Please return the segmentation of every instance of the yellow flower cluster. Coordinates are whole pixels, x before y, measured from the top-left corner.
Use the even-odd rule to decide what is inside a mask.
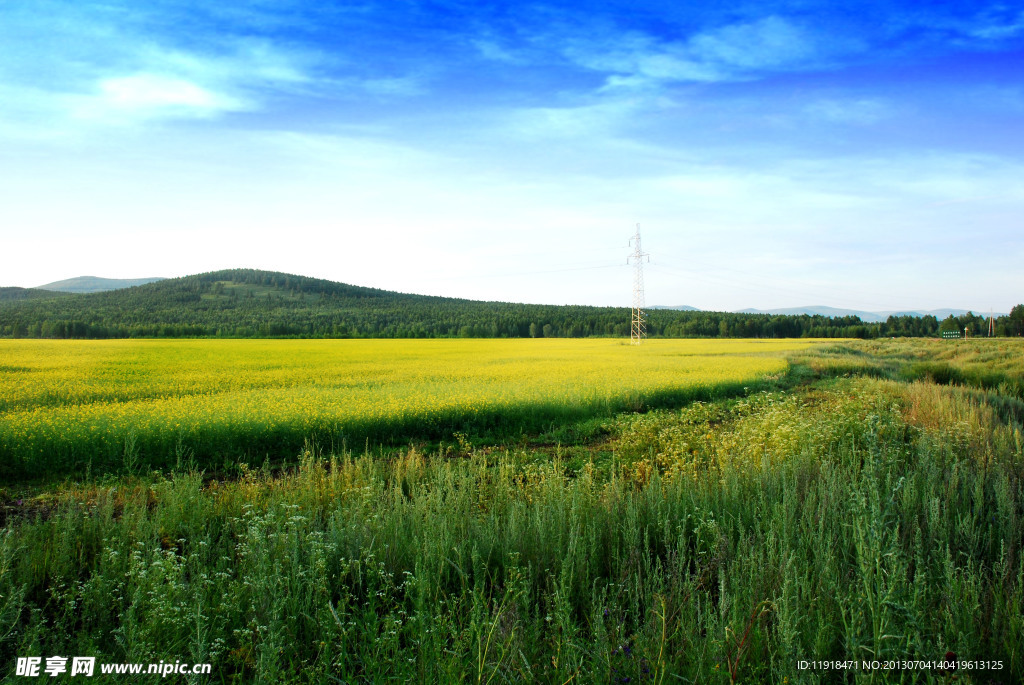
[[[615,339],[459,340],[147,340],[90,341],[0,340],[0,457],[28,461],[58,450],[82,460],[87,450],[122,445],[129,434],[150,445],[230,435],[240,439],[287,435],[335,435],[370,426],[429,427],[452,417],[514,416],[560,409],[579,411],[628,408],[664,394],[712,389],[723,384],[745,383],[786,369],[780,353],[813,344],[796,340],[653,340],[636,347]]]

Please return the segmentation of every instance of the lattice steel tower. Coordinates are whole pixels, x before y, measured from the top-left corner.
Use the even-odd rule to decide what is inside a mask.
[[[631,344],[638,345],[647,337],[645,316],[644,287],[642,263],[645,257],[649,258],[649,254],[641,251],[640,225],[637,223],[635,236],[630,241],[634,246],[634,252],[627,257],[627,264],[632,260],[634,267],[634,277],[633,300],[631,334]]]

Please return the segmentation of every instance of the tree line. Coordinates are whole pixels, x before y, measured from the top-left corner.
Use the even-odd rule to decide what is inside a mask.
[[[167,280],[136,287],[85,295],[0,293],[0,336],[19,338],[301,337],[306,338],[440,338],[465,337],[515,338],[629,336],[631,312],[628,308],[515,304],[405,294],[274,272],[236,269]],[[657,310],[648,312],[647,329],[651,337],[755,337],[766,338],[803,337],[876,337],[935,336],[942,330],[969,330],[974,336],[988,333],[987,318],[971,314],[939,321],[934,317],[892,316],[884,323],[868,323],[855,316],[747,314],[720,312]],[[1024,306],[1018,305],[1009,315],[996,319],[996,335],[1020,335],[1024,330]]]

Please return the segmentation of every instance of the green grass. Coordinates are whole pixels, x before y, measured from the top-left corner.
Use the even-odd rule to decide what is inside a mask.
[[[936,670],[866,671],[799,670],[799,660],[938,660],[951,651],[964,660],[1001,661],[1002,670],[958,670],[955,683],[1020,682],[1024,677],[1024,445],[1016,395],[994,388],[906,380],[905,365],[924,362],[914,342],[835,347],[794,357],[793,372],[772,389],[664,410],[575,424],[504,447],[465,437],[427,452],[412,447],[396,457],[305,449],[297,468],[245,470],[239,478],[213,481],[197,470],[72,484],[41,492],[10,508],[0,547],[0,661],[11,674],[15,656],[85,654],[111,661],[185,660],[214,663],[214,682],[345,682],[948,683],[954,677]],[[976,347],[942,361],[967,369]]]
[[[824,347],[807,356],[801,357],[814,371],[828,375],[852,373],[894,378],[907,381],[920,380],[946,385],[963,385],[978,388],[998,390],[1001,394],[1024,399],[1024,347],[1020,339],[998,338],[997,339],[937,340],[911,339],[859,341]]]

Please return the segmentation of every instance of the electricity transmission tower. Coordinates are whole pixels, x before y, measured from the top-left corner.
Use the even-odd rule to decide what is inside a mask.
[[[988,333],[989,337],[994,337],[994,310],[990,311],[989,324],[989,328]]]
[[[646,331],[643,272],[642,265],[645,257],[649,260],[649,254],[641,251],[640,225],[637,223],[635,236],[630,241],[634,246],[634,252],[627,257],[627,265],[631,259],[634,266],[634,277],[633,300],[631,334],[631,344],[638,345],[647,337]]]

